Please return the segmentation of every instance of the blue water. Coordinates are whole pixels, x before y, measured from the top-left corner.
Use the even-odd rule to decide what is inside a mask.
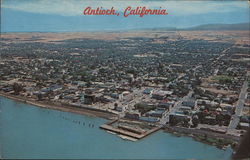
[[[105,159],[175,159],[229,159],[231,152],[231,150],[224,151],[208,145],[195,141],[191,138],[187,137],[176,137],[170,134],[160,131],[136,142],[126,141],[99,128],[100,125],[107,121],[104,119],[91,117],[53,110],[44,109],[26,104],[20,103],[6,98],[0,97],[0,149],[1,157],[6,158],[81,158],[96,159],[100,158]]]

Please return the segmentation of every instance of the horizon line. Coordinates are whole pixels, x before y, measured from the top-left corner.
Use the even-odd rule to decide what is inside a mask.
[[[68,33],[87,32],[123,32],[137,30],[157,30],[163,29],[171,31],[178,31],[185,30],[189,30],[193,28],[202,26],[207,25],[231,25],[244,24],[248,24],[250,27],[250,20],[249,22],[233,23],[210,23],[197,25],[193,26],[185,27],[176,27],[166,26],[162,27],[144,28],[137,28],[125,29],[127,28],[121,29],[103,29],[91,30],[87,30],[69,31],[71,30],[65,31],[60,30],[56,31],[4,31],[0,31],[1,34],[10,33]],[[203,30],[216,30],[214,29],[200,29]],[[231,29],[234,30],[246,30],[244,29]],[[224,30],[222,29],[218,29],[219,31]],[[223,29],[226,30],[231,30],[229,29]],[[198,28],[197,30],[199,30]]]

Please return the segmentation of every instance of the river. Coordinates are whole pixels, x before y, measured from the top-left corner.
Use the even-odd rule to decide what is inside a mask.
[[[99,126],[108,120],[65,112],[41,108],[18,102],[2,97],[0,97],[0,153],[2,158],[33,158],[31,159],[37,158],[41,159],[50,158],[63,158],[100,159],[98,158],[107,159],[192,159],[229,159],[232,152],[231,148],[225,151],[212,146],[195,141],[189,137],[179,137],[160,131],[157,132],[141,140],[134,142],[124,140],[115,135],[106,132],[105,130],[99,129]]]

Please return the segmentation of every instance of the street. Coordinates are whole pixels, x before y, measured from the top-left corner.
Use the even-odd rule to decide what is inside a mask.
[[[165,125],[168,121],[169,123],[169,115],[174,113],[182,106],[182,102],[185,101],[190,100],[193,93],[193,91],[190,91],[189,93],[177,102],[175,103],[174,108],[173,106],[170,110],[165,116],[161,118],[160,123],[161,125]]]
[[[243,85],[239,96],[239,99],[236,106],[235,115],[233,115],[230,123],[228,127],[228,131],[235,129],[236,129],[237,126],[240,120],[240,116],[241,116],[243,110],[246,97],[247,93],[248,85],[248,81],[246,80]],[[247,78],[250,74],[250,72],[247,72]]]

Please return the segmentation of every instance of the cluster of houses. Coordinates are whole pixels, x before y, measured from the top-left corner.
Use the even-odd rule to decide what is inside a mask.
[[[88,39],[74,39],[60,43],[51,44],[33,43],[24,42],[19,44],[11,43],[2,43],[0,65],[0,91],[6,93],[18,95],[35,100],[43,101],[58,102],[80,106],[97,107],[101,109],[110,104],[113,107],[107,107],[119,114],[124,112],[125,118],[150,122],[158,122],[167,115],[178,102],[192,90],[195,94],[190,98],[178,104],[177,110],[169,115],[169,123],[172,125],[193,126],[194,128],[197,124],[222,125],[228,125],[233,114],[235,114],[235,104],[244,81],[246,77],[245,74],[249,66],[245,63],[239,63],[232,60],[237,56],[233,53],[242,52],[242,47],[233,47],[234,45],[228,42],[218,42],[196,39],[190,40],[181,38],[180,37],[172,41],[162,37],[155,38],[135,37],[111,41]],[[239,128],[246,128],[248,121],[246,117],[240,119]],[[231,95],[214,93],[211,90],[230,92]],[[144,96],[139,96],[134,94],[135,89],[139,89]],[[203,79],[214,79],[210,77],[216,78],[205,85]],[[220,58],[221,54],[226,49],[228,56]],[[159,40],[165,43],[161,44],[154,43]],[[132,107],[128,105],[133,101],[137,101],[132,103]]]
[[[135,104],[135,109],[131,111],[127,111],[125,114],[125,118],[149,122],[159,122],[161,118],[165,116],[174,105],[175,103],[175,101],[169,101],[168,98],[170,98],[173,94],[173,92],[169,91],[159,90],[151,88],[144,88],[146,89],[142,90],[142,93],[148,97],[148,102],[146,101]],[[136,106],[138,105],[139,107]]]

